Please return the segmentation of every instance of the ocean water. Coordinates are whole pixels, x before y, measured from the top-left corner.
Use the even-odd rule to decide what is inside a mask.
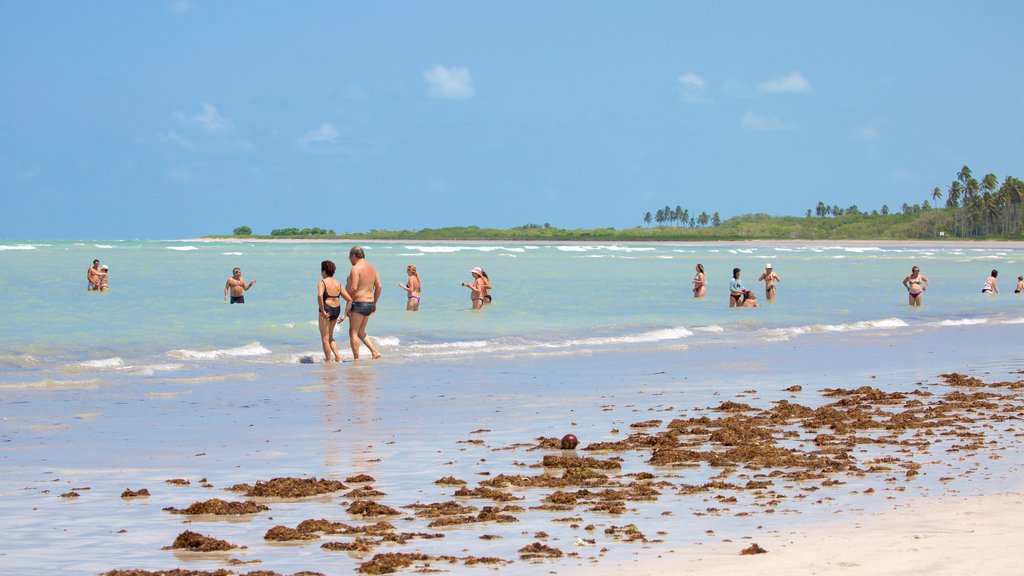
[[[495,243],[376,243],[367,245],[368,258],[380,271],[385,291],[368,330],[389,362],[457,361],[480,358],[578,354],[643,347],[699,347],[812,337],[823,332],[868,331],[874,333],[969,324],[1024,322],[1024,300],[1012,294],[1017,275],[1024,272],[1024,250],[1012,247],[980,247],[833,245],[582,245]],[[0,244],[0,312],[6,328],[0,334],[0,386],[58,387],[164,373],[244,372],[264,365],[322,361],[316,324],[316,292],[320,260],[331,259],[339,265],[339,279],[347,273],[347,244],[155,241],[6,241]],[[460,286],[472,266],[482,266],[492,279],[495,303],[481,312],[471,311],[468,290]],[[757,289],[763,306],[758,309],[729,309],[727,288],[732,268],[740,266],[745,286]],[[931,282],[923,308],[908,308],[901,280],[917,264]],[[258,281],[241,307],[223,302],[223,287],[234,266],[242,267],[245,278]],[[417,264],[424,287],[420,312],[405,312],[405,265]],[[85,271],[95,257],[110,266],[110,292],[101,294],[85,291]],[[776,302],[768,304],[756,279],[770,261],[781,278]],[[706,267],[708,297],[693,300],[690,285],[698,261]],[[983,296],[979,289],[993,267],[1001,270],[1002,296]],[[344,358],[349,358],[346,324],[338,333]]]

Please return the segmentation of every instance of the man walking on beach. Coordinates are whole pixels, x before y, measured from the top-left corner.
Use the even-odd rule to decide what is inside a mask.
[[[776,287],[775,282],[781,282],[780,278],[773,270],[771,263],[767,263],[763,274],[759,277],[758,281],[764,281],[766,286],[765,288],[766,292],[766,300],[771,301],[775,300],[775,293]]]
[[[365,260],[364,250],[357,246],[350,250],[349,259],[352,266],[346,288],[352,299],[347,306],[346,313],[350,320],[349,328],[350,342],[354,360],[358,360],[360,342],[366,345],[374,359],[380,358],[381,354],[375,348],[366,334],[366,327],[370,315],[375,312],[377,303],[382,291],[382,285],[378,274],[375,268]]]
[[[100,287],[100,260],[94,259],[91,267],[87,269],[87,291],[99,291]]]
[[[244,292],[248,290],[255,284],[255,279],[246,284],[241,274],[241,269],[237,267],[233,269],[233,276],[227,279],[224,290],[224,298],[227,302],[230,292],[230,304],[245,304]]]

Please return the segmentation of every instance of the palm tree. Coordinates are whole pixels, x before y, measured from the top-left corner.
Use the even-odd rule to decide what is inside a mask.
[[[888,206],[885,203],[881,208],[881,214],[884,215],[888,215],[890,211]]]
[[[938,206],[938,202],[942,197],[943,194],[941,188],[937,186],[933,190],[931,196],[932,200],[934,201],[936,206]]]
[[[677,205],[673,213],[673,220],[678,223],[683,220],[683,210],[681,206]]]
[[[710,219],[706,212],[702,212],[699,216],[698,218],[698,222],[701,227],[706,227]]]
[[[947,191],[947,200],[946,204],[947,208],[952,208],[957,209],[957,213],[954,216],[954,236],[957,235],[957,228],[960,228],[962,236],[963,229],[961,225],[959,216],[962,216],[962,209],[959,208],[960,204],[960,200],[963,193],[963,189],[961,183],[955,179],[950,185]]]
[[[721,222],[721,218],[718,212],[717,211],[712,214],[712,223],[713,227],[717,227],[720,226]]]
[[[649,227],[652,221],[652,216],[651,212],[648,211],[644,216],[643,220],[645,224]]]

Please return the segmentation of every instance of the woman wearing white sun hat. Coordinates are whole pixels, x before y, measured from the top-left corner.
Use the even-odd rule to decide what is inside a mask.
[[[766,298],[767,301],[773,301],[775,297],[775,288],[776,290],[775,282],[781,282],[780,278],[773,270],[772,263],[766,263],[764,273],[761,274],[758,280],[765,282]]]

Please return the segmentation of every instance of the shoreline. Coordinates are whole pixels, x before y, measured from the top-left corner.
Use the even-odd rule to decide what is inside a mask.
[[[1022,530],[1018,520],[1024,513],[1024,493],[1019,485],[1011,492],[970,496],[945,496],[938,499],[920,499],[896,505],[889,511],[839,519],[823,524],[811,524],[794,531],[769,531],[704,546],[698,544],[627,563],[589,567],[587,573],[601,575],[621,574],[623,570],[636,575],[677,574],[701,574],[713,576],[756,574],[812,574],[819,575],[884,574],[958,575],[970,573],[987,574],[1011,574],[1020,572],[1019,562],[1006,552],[1021,542]],[[740,555],[739,551],[755,542],[768,552],[763,554]]]
[[[705,246],[781,246],[785,247],[800,246],[822,247],[835,246],[874,247],[904,247],[923,246],[931,248],[1001,248],[1024,249],[1024,241],[1014,240],[797,240],[790,239],[712,240],[663,241],[651,240],[640,241],[630,240],[504,240],[468,239],[441,240],[379,239],[348,239],[344,238],[328,239],[296,238],[194,238],[162,240],[169,242],[224,243],[238,244],[243,243],[348,244],[364,245],[405,243],[410,244],[437,244],[460,243],[475,245],[509,244],[514,245],[622,245]]]

